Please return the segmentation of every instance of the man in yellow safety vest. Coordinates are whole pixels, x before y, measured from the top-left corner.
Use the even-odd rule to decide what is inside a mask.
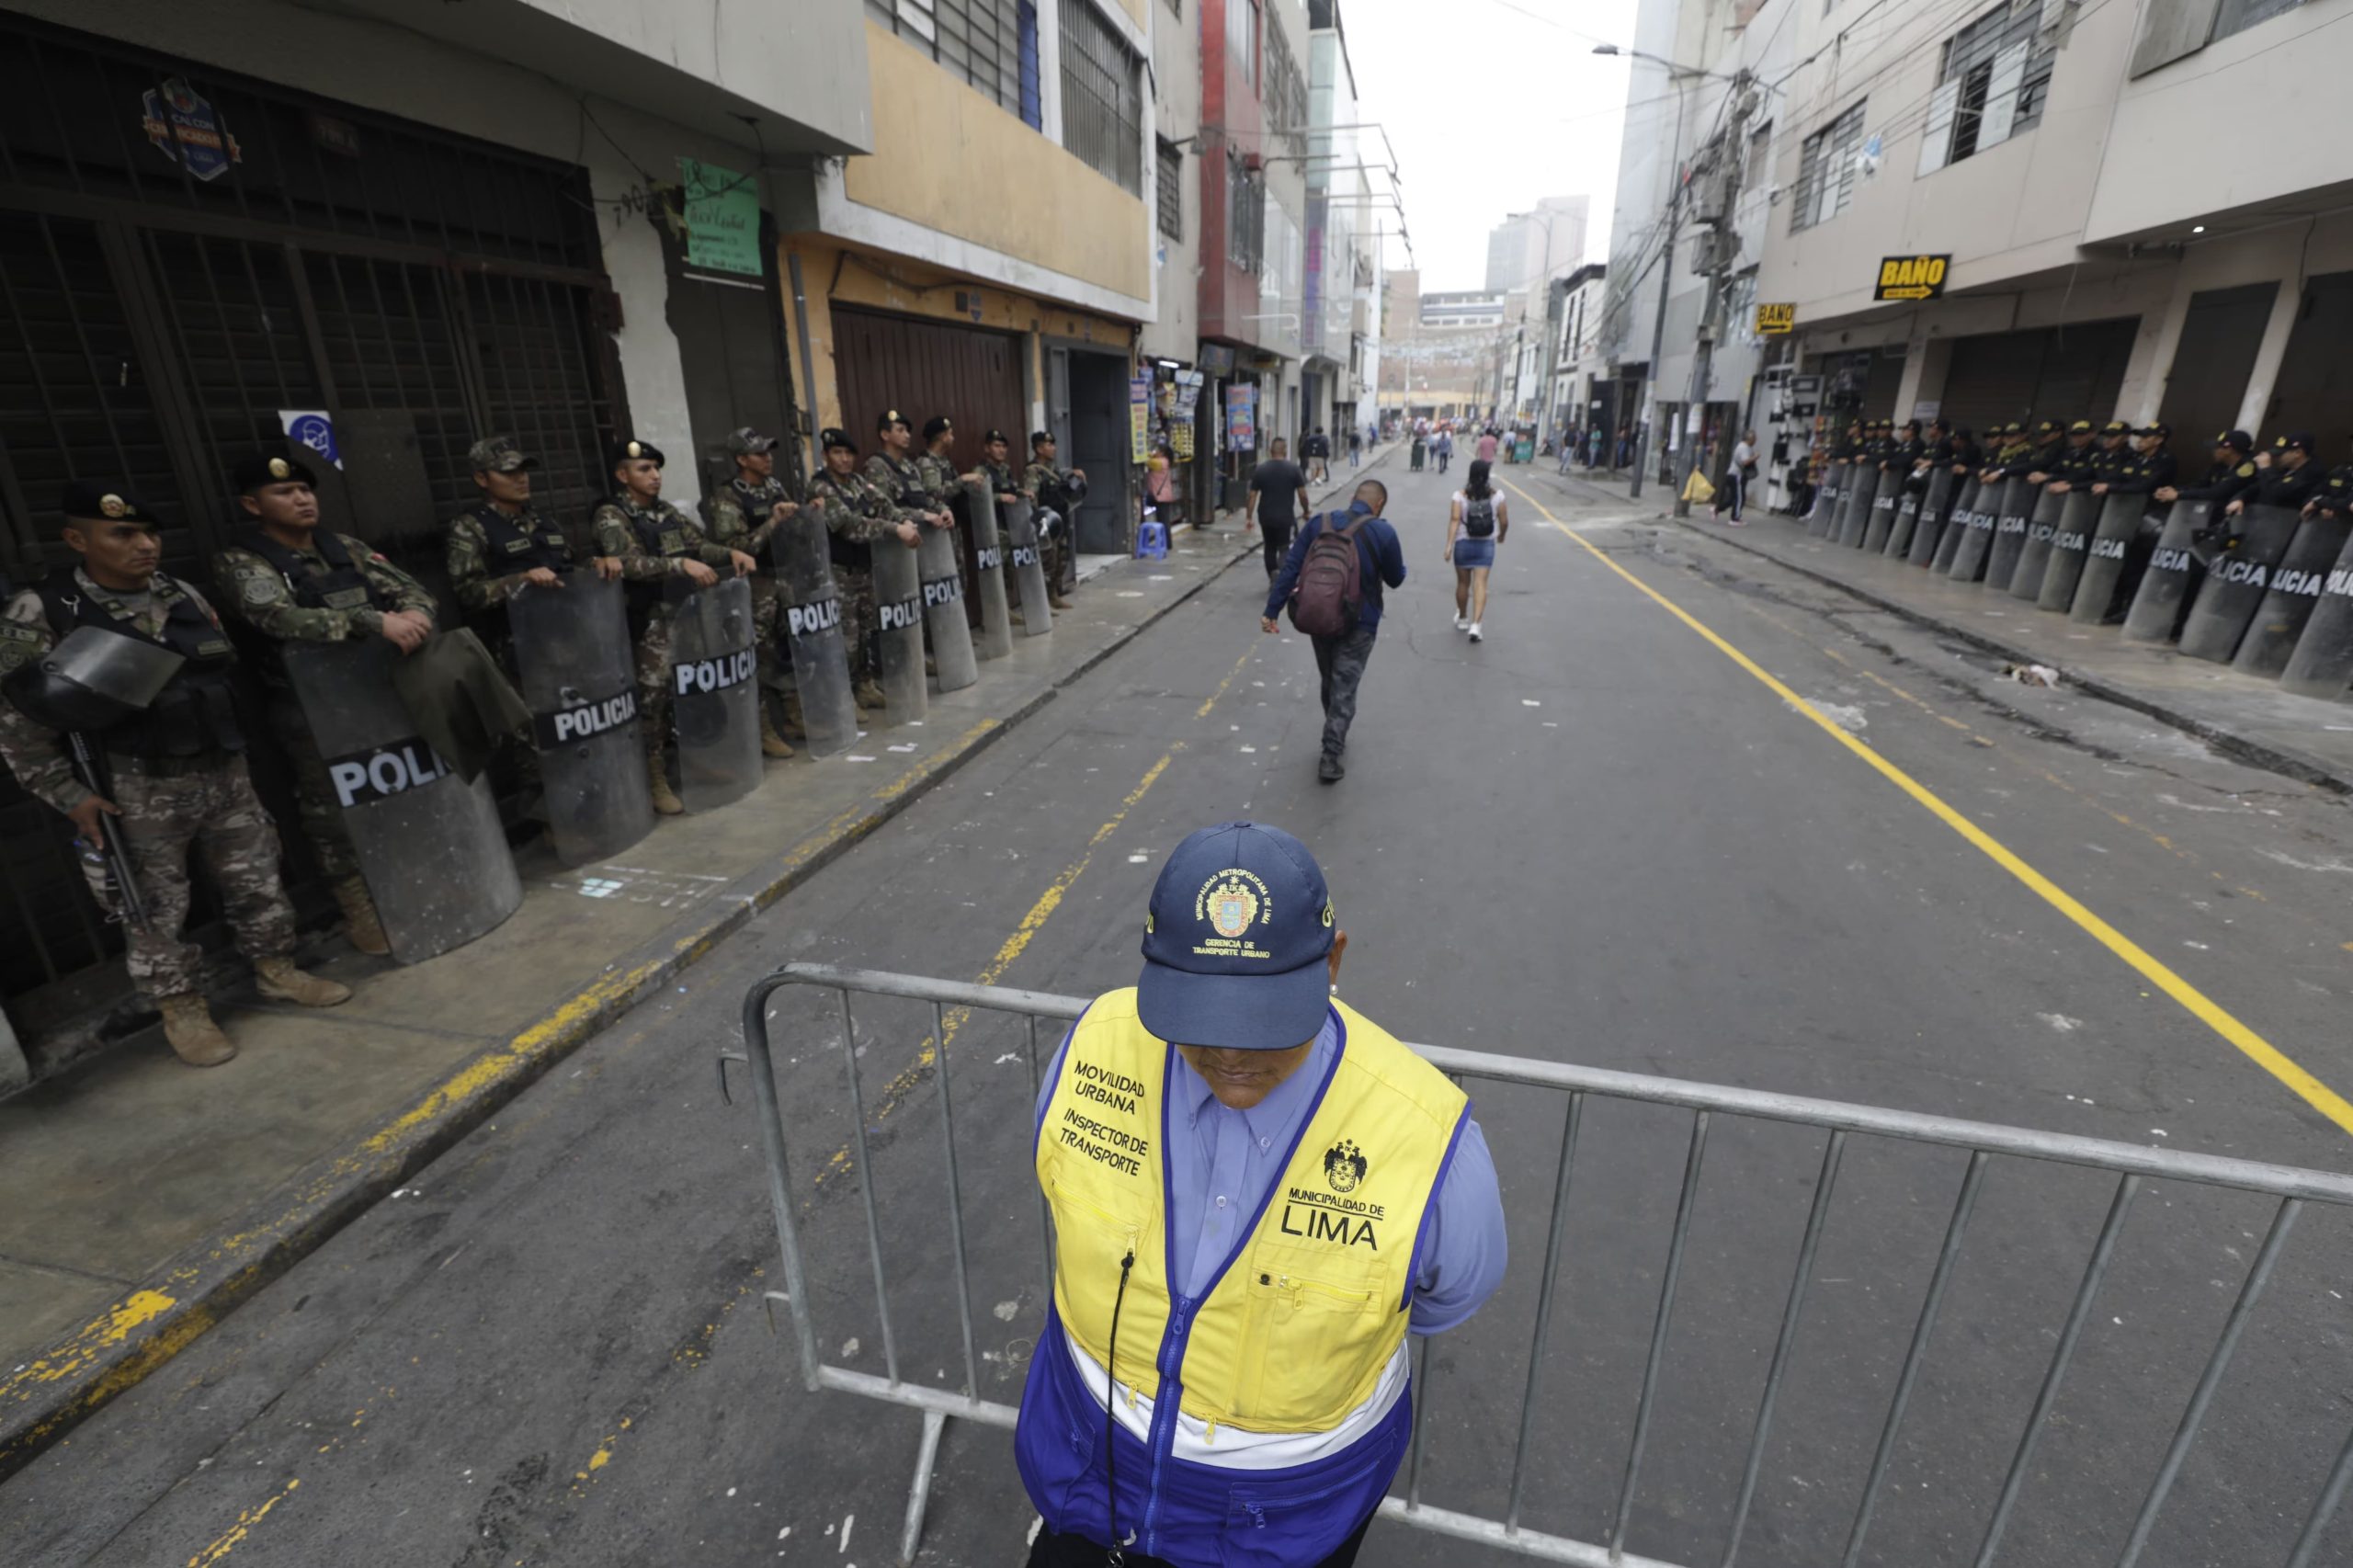
[[[1193,833],[1162,867],[1144,924],[1141,983],[1097,998],[1058,1051],[1040,1098],[1034,1158],[1058,1237],[1053,1309],[1027,1377],[1016,1444],[1022,1477],[1042,1517],[1029,1568],[1203,1568],[1235,1561],[1347,1568],[1403,1456],[1412,1419],[1406,1335],[1450,1329],[1474,1313],[1502,1280],[1507,1251],[1495,1166],[1462,1090],[1336,994],[1346,941],[1321,869],[1303,844],[1278,828],[1237,821]]]

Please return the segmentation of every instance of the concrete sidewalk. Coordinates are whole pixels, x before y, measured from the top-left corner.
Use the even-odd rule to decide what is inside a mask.
[[[1885,610],[1976,645],[2018,665],[2047,665],[2065,684],[2168,723],[2244,760],[2311,784],[2353,795],[2353,705],[2284,693],[2274,682],[2239,674],[2227,665],[2187,657],[2171,646],[2127,642],[2117,626],[2086,627],[1979,584],[1962,585],[1923,569],[1809,535],[1804,523],[1754,508],[1744,528],[1711,522],[1702,511],[1680,525],[1846,591]]]
[[[241,1053],[231,1065],[196,1073],[173,1058],[154,1029],[0,1104],[0,1478],[160,1363],[368,1206],[382,1198],[595,1033],[666,986],[752,915],[783,895],[1256,548],[1255,536],[1188,529],[1163,561],[1117,561],[1095,575],[1046,637],[1017,637],[1010,658],[983,664],[975,686],[933,699],[921,724],[874,730],[845,755],[773,763],[764,788],[722,811],[670,820],[613,862],[565,869],[540,845],[517,858],[527,893],[520,911],[480,942],[412,968],[355,954],[339,942],[322,971],[357,986],[352,1002],[326,1012],[279,1006],[245,995],[215,1003]]]

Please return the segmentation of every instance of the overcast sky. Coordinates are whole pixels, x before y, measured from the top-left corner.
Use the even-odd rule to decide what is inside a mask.
[[[1397,155],[1407,222],[1425,291],[1483,288],[1488,232],[1509,212],[1526,210],[1541,197],[1583,194],[1591,197],[1586,259],[1606,259],[1628,62],[1590,53],[1596,40],[1631,43],[1635,0],[1339,0],[1363,118],[1384,125]],[[1403,245],[1391,244],[1387,266],[1407,266]],[[1367,162],[1377,162],[1378,142],[1368,135]]]

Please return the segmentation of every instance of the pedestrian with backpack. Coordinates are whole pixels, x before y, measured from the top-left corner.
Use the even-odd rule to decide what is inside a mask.
[[[1302,528],[1268,595],[1262,618],[1262,631],[1272,635],[1280,631],[1277,618],[1287,607],[1294,627],[1310,638],[1318,667],[1324,720],[1317,777],[1326,784],[1344,777],[1343,758],[1359,690],[1381,616],[1383,589],[1402,586],[1407,573],[1402,547],[1393,528],[1382,517],[1389,494],[1380,481],[1367,478],[1358,485],[1345,514],[1324,514],[1310,518]]]
[[[1452,495],[1445,556],[1456,573],[1457,629],[1465,631],[1472,643],[1483,641],[1483,614],[1487,600],[1489,578],[1497,546],[1507,532],[1508,519],[1505,499],[1491,484],[1491,463],[1476,460],[1470,465],[1465,487]]]

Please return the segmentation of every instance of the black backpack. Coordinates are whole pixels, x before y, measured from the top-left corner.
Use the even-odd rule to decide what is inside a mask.
[[[1472,539],[1487,539],[1495,532],[1495,497],[1491,494],[1478,499],[1466,498],[1464,502],[1462,522],[1465,534]]]

